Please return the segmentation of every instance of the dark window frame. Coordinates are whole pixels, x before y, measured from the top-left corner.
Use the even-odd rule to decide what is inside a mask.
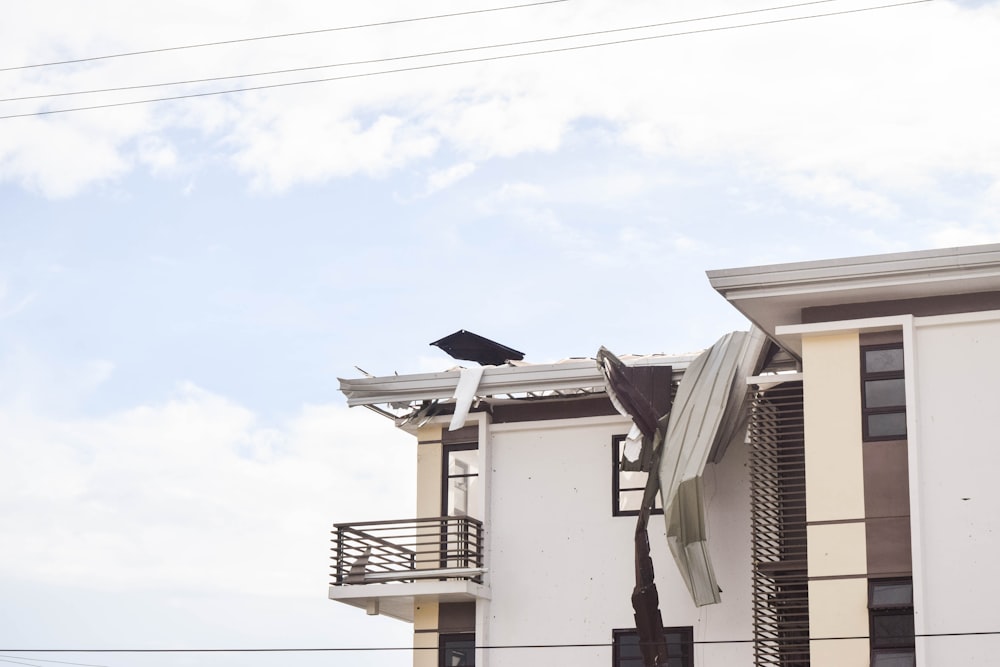
[[[694,667],[693,634],[693,626],[664,627],[664,633],[667,638],[668,661],[664,667]],[[643,667],[641,652],[637,655],[623,655],[623,653],[634,653],[635,651],[622,651],[626,649],[638,646],[638,632],[634,629],[612,629],[612,667]],[[676,641],[670,642],[671,635],[678,635]]]
[[[611,467],[612,487],[612,516],[639,516],[639,510],[621,510],[621,493],[632,491],[644,491],[646,486],[621,488],[620,470],[621,452],[620,447],[627,437],[626,433],[612,436],[611,451],[612,463]],[[662,506],[654,506],[651,514],[663,514]],[[662,501],[657,493],[655,504],[659,505]]]
[[[451,479],[456,479],[460,477],[468,478],[473,477],[479,477],[480,473],[460,475],[451,475],[449,472],[449,456],[450,452],[479,450],[479,446],[477,442],[465,442],[461,443],[447,443],[442,445],[441,474],[441,517],[448,516],[449,487]],[[478,519],[481,517],[472,517]]]
[[[877,665],[879,656],[886,656],[904,654],[915,660],[915,637],[912,631],[913,614],[914,610],[912,590],[912,579],[908,577],[885,578],[869,579],[868,584],[869,631],[871,658],[871,665]],[[876,586],[887,585],[907,585],[910,589],[909,601],[876,604],[874,601]],[[907,616],[910,624],[910,633],[906,635],[887,637],[880,636],[878,620],[890,617],[902,618]]]
[[[475,667],[475,633],[469,633],[441,633],[438,637],[438,667],[457,667],[446,662],[447,651],[450,649],[455,650],[456,646],[448,646],[452,642],[464,645],[461,648],[468,650],[468,654],[471,658],[471,662],[465,661],[458,664],[462,667]]]
[[[905,392],[902,403],[895,405],[872,407],[867,406],[867,383],[883,380],[905,380],[905,356],[903,369],[888,371],[868,371],[866,353],[871,351],[895,349],[903,351],[903,346],[902,342],[889,343],[860,346],[861,392],[863,440],[867,442],[901,440],[907,439]],[[897,415],[903,415],[903,429],[901,433],[893,433],[881,435],[871,435],[869,425],[871,416],[880,415]]]

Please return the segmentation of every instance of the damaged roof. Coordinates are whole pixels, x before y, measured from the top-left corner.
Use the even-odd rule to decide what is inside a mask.
[[[593,358],[576,358],[553,363],[536,364],[520,362],[484,367],[477,391],[477,396],[508,398],[553,395],[567,396],[585,393],[605,392],[606,381]],[[349,406],[409,403],[426,400],[448,400],[454,398],[462,373],[463,368],[455,368],[442,372],[349,379],[339,378],[340,390],[347,398]],[[678,381],[687,365],[697,357],[698,353],[682,355],[662,355],[626,356],[622,358],[628,366],[664,365],[674,367],[674,380]]]
[[[429,344],[438,347],[454,358],[460,360],[473,361],[483,366],[492,365],[501,365],[511,360],[519,361],[524,359],[523,353],[469,331],[463,329]]]

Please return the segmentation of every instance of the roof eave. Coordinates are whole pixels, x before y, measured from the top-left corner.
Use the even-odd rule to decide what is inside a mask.
[[[802,323],[801,312],[804,307],[894,300],[926,296],[946,295],[995,290],[1000,286],[1000,244],[987,245],[816,261],[707,271],[710,284],[738,310],[796,357],[801,355],[800,343],[796,337],[782,337],[776,333],[777,327]]]

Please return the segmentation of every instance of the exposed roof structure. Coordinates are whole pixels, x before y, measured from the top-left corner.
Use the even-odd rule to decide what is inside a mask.
[[[541,364],[518,363],[484,367],[475,393],[482,398],[525,398],[557,395],[564,396],[604,392],[606,382],[594,359],[588,358]],[[444,372],[349,379],[340,378],[340,390],[347,397],[349,406],[399,405],[428,400],[448,401],[454,398],[464,369],[456,368]],[[622,357],[627,365],[664,365],[673,367],[676,382],[681,378],[684,369],[698,354],[673,356],[657,355]]]
[[[981,300],[987,295],[1000,303],[1000,244],[965,247],[708,271],[710,284],[752,322],[773,337],[781,346],[797,356],[801,356],[800,341],[795,337],[783,337],[776,331],[779,326],[810,322],[810,314],[837,307],[853,307],[857,311],[872,316],[879,314],[875,308],[878,304],[916,299],[924,300],[956,295],[974,295]]]

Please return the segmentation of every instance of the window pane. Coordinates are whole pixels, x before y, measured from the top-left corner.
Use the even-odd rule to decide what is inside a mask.
[[[448,463],[448,476],[478,474],[478,459],[479,453],[478,449],[470,449],[468,450],[450,451]]]
[[[899,406],[905,405],[905,387],[903,378],[875,380],[865,381],[865,404],[867,408],[873,408]]]
[[[633,659],[637,658],[641,659],[641,651],[639,645],[638,634],[624,634],[619,636],[619,656],[624,659]]]
[[[879,437],[898,436],[902,437],[906,435],[906,416],[905,412],[893,412],[895,413],[875,414],[867,415],[868,433],[869,437]]]
[[[445,488],[446,495],[444,506],[444,514],[448,516],[471,516],[475,518],[480,518],[482,514],[479,506],[479,449],[459,449],[447,451],[447,476]]]
[[[475,667],[475,641],[474,636],[441,636],[440,647],[439,664],[445,667]]]
[[[621,471],[619,474],[619,489],[623,491],[631,490],[644,489],[647,483],[648,473],[640,471]]]
[[[912,646],[914,641],[914,622],[912,610],[895,614],[878,614],[872,616],[872,645],[876,648],[889,647]]]
[[[912,650],[880,650],[873,652],[871,667],[914,667],[915,663],[915,656]]]
[[[634,491],[623,491],[619,493],[619,511],[640,511],[644,491],[640,490],[636,490]]]
[[[867,373],[890,372],[903,370],[903,351],[901,347],[896,348],[871,350],[865,351],[865,369]]]
[[[872,585],[870,607],[874,608],[898,606],[905,606],[909,607],[913,605],[912,588],[912,583],[908,582],[873,582]]]
[[[480,518],[482,513],[478,511],[478,497],[479,479],[477,475],[470,477],[455,477],[448,480],[446,515],[451,516],[471,516],[475,518]]]

